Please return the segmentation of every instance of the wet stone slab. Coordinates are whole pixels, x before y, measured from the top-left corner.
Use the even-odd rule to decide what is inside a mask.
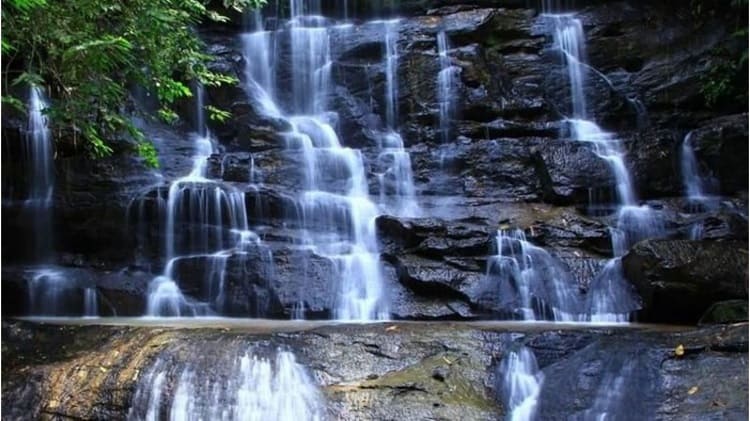
[[[515,410],[506,384],[514,377],[507,360],[518,354],[534,359],[535,372],[527,373],[539,387],[531,412],[539,419],[561,419],[635,412],[648,419],[747,419],[747,381],[748,336],[747,323],[694,329],[644,325],[620,326],[571,325],[542,323],[374,323],[362,325],[229,319],[210,319],[193,321],[129,319],[78,320],[76,325],[62,319],[55,321],[5,321],[2,326],[2,407],[4,419],[167,419],[172,416],[278,419],[456,419],[479,420],[499,419]]]

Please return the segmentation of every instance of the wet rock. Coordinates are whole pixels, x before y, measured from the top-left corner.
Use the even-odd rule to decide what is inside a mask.
[[[596,155],[589,145],[579,142],[567,140],[546,142],[535,155],[537,175],[541,181],[542,188],[546,200],[556,203],[566,204],[579,203],[587,203],[589,199],[589,191],[593,189],[605,189],[610,186],[614,185],[612,171],[605,161]]]
[[[251,162],[252,158],[249,154],[238,154],[226,154],[222,156],[217,155],[213,155],[208,159],[209,173],[211,178],[219,178],[228,182],[234,182],[247,183],[251,181],[251,170],[253,166]]]
[[[635,245],[622,260],[626,277],[633,283],[643,299],[644,310],[640,318],[645,321],[683,323],[694,324],[709,306],[717,301],[732,299],[747,299],[748,293],[748,256],[746,243],[735,241],[648,240]]]
[[[297,308],[305,318],[317,319],[333,317],[336,303],[336,292],[340,290],[337,283],[343,281],[336,275],[337,271],[335,264],[331,260],[318,255],[309,250],[297,250],[289,248],[285,248],[274,252],[275,275],[272,281],[272,285],[286,312],[291,315]]]
[[[473,141],[467,138],[460,138],[454,143],[441,146],[436,149],[424,144],[413,147],[411,151],[412,166],[416,180],[422,185],[422,193],[428,195],[482,197],[511,200],[532,200],[539,197],[539,179],[536,173],[532,154],[531,146],[537,144],[534,139],[505,139]]]
[[[553,212],[536,214],[537,218],[526,225],[520,225],[520,228],[524,229],[529,240],[535,244],[555,250],[562,249],[579,249],[579,256],[590,253],[606,256],[611,254],[612,250],[611,241],[611,234],[607,225],[592,218],[584,216],[570,208],[557,208]]]
[[[93,290],[96,297],[99,316],[139,316],[144,315],[148,284],[155,275],[140,270],[127,268],[114,271],[101,270],[85,266],[76,268],[58,266],[50,267],[20,267],[8,266],[3,268],[2,291],[7,292],[3,300],[3,316],[64,316],[77,317],[85,315],[85,290]]]
[[[179,258],[174,264],[175,277],[183,293],[204,302],[209,302],[213,310],[222,316],[240,317],[285,318],[284,310],[272,283],[274,279],[274,269],[270,250],[259,247],[252,247],[245,250],[226,255]]]
[[[671,130],[658,131],[652,130],[640,131],[622,140],[626,155],[626,161],[633,178],[632,182],[640,198],[645,199],[668,196],[678,196],[682,194],[684,188],[682,179],[680,175],[680,156],[678,152],[680,139]]]
[[[744,113],[719,118],[706,122],[698,129],[694,131],[692,140],[697,158],[703,170],[708,172],[704,176],[713,175],[718,179],[722,193],[731,195],[736,192],[748,191],[748,163],[746,157],[748,153],[748,114]]]

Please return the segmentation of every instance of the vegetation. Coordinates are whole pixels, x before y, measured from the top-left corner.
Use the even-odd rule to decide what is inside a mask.
[[[237,82],[233,77],[209,71],[207,64],[212,57],[204,53],[203,45],[192,28],[204,20],[223,22],[229,19],[218,12],[217,8],[240,11],[248,7],[257,7],[266,0],[223,0],[213,7],[208,0],[2,0],[2,22],[3,92],[8,94],[13,86],[36,85],[44,87],[52,101],[47,113],[55,128],[72,131],[74,144],[81,137],[86,148],[94,157],[110,155],[117,141],[126,140],[135,144],[135,149],[150,166],[158,165],[155,148],[132,123],[127,106],[130,86],[141,85],[157,97],[159,103],[158,118],[172,124],[178,118],[173,106],[181,99],[192,96],[190,84],[194,80],[210,87]],[[23,111],[23,102],[18,98],[6,94],[2,99],[3,103]],[[208,110],[211,120],[224,120],[230,116],[226,111],[213,108]]]
[[[713,59],[702,79],[701,93],[708,107],[716,107],[723,103],[731,104],[736,102],[747,104],[748,98],[747,87],[748,59],[748,25],[747,16],[748,0],[732,0],[728,2],[724,0],[691,0],[691,12],[696,21],[698,26],[706,24],[718,15],[719,11],[728,9],[735,17],[731,20],[723,23],[731,30],[731,42],[718,47],[713,50]]]

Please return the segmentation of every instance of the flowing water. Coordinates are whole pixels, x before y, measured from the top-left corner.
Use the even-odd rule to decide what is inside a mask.
[[[421,212],[416,196],[412,174],[410,155],[405,151],[403,138],[398,132],[398,99],[399,95],[398,82],[398,55],[399,19],[394,20],[369,22],[372,24],[382,24],[384,36],[384,55],[386,82],[385,87],[386,109],[386,131],[379,134],[379,142],[378,146],[380,151],[378,158],[380,165],[385,169],[383,173],[377,174],[380,188],[380,204],[392,214],[410,217],[418,216]]]
[[[659,214],[646,205],[639,205],[620,141],[616,136],[603,130],[595,123],[587,118],[586,82],[588,73],[592,69],[586,64],[586,53],[585,38],[581,21],[573,14],[547,14],[543,17],[550,22],[553,28],[554,47],[564,54],[571,97],[571,108],[572,116],[566,120],[571,137],[575,140],[588,143],[596,154],[608,164],[615,179],[616,207],[616,223],[610,228],[614,257],[594,279],[590,285],[587,300],[587,314],[591,321],[626,322],[630,320],[630,314],[640,306],[628,282],[624,277],[620,260],[630,246],[643,239],[663,236],[664,230]]]
[[[438,92],[437,94],[439,106],[439,128],[443,144],[448,144],[451,140],[451,120],[454,116],[455,111],[456,81],[460,68],[453,65],[449,53],[450,45],[445,31],[439,31],[436,38],[438,56],[440,68],[437,79]]]
[[[22,189],[24,213],[28,215],[31,222],[30,227],[32,243],[30,252],[33,254],[35,263],[46,263],[53,259],[52,224],[52,204],[54,185],[54,164],[53,159],[54,149],[47,117],[44,112],[48,105],[44,98],[42,90],[38,87],[32,87],[29,94],[27,127],[22,148],[22,161],[24,165],[26,175]]]
[[[517,297],[514,303],[515,315],[525,320],[542,320],[575,321],[581,306],[581,298],[574,281],[566,268],[545,250],[530,243],[522,230],[505,231],[499,230],[496,237],[497,254],[488,258],[487,277],[501,284],[500,290],[503,297]]]
[[[93,318],[98,317],[99,314],[97,293],[95,288],[84,288],[84,317]]]
[[[539,397],[544,379],[544,375],[539,369],[535,356],[532,351],[525,347],[520,348],[509,352],[500,365],[498,373],[502,380],[502,384],[500,388],[504,393],[506,405],[509,411],[506,419],[510,421],[527,421],[535,419]]]
[[[194,147],[193,164],[190,173],[173,181],[169,186],[164,210],[165,216],[164,249],[166,263],[162,274],[154,278],[148,288],[147,309],[146,315],[153,317],[166,317],[205,316],[223,310],[223,275],[228,257],[235,252],[241,252],[248,247],[253,246],[263,249],[263,245],[249,241],[254,235],[249,229],[244,193],[232,187],[206,178],[208,159],[216,150],[215,142],[205,123],[204,94],[202,87],[196,89],[196,133],[192,134]],[[180,264],[190,259],[203,259],[207,262],[204,280],[208,292],[203,301],[188,297],[181,291],[178,270]]]
[[[702,174],[700,166],[695,154],[693,142],[693,131],[687,133],[682,143],[681,152],[681,173],[686,196],[692,206],[692,210],[710,210],[718,207],[718,202],[713,195],[718,191],[717,181],[709,175]],[[693,237],[700,237],[702,227],[695,226]]]
[[[247,420],[312,421],[325,419],[323,396],[304,368],[290,351],[277,350],[274,357],[257,356],[251,348],[228,365],[223,361],[207,362],[216,366],[207,372],[201,363],[180,362],[170,358],[158,358],[149,370],[141,376],[128,413],[128,420],[155,420],[164,419],[184,421],[203,420]]]
[[[304,190],[296,199],[293,224],[303,231],[299,246],[309,248],[316,254],[327,258],[335,264],[337,272],[331,282],[336,282],[335,317],[342,320],[366,320],[388,318],[389,299],[383,283],[374,219],[384,210],[401,215],[415,215],[419,212],[412,176],[410,157],[405,151],[403,140],[397,131],[398,119],[398,20],[365,22],[365,25],[383,25],[385,84],[385,130],[378,135],[378,161],[383,170],[378,175],[380,202],[378,206],[371,200],[364,155],[360,150],[347,147],[334,128],[338,116],[328,110],[328,98],[332,84],[331,75],[332,54],[331,31],[348,30],[349,26],[340,24],[320,15],[320,5],[315,2],[291,1],[287,23],[272,32],[265,30],[262,18],[255,18],[255,31],[241,35],[246,65],[246,89],[267,115],[283,118],[290,123],[291,131],[286,134],[288,152],[301,155],[303,162]],[[291,97],[286,100],[276,99],[275,92],[281,92],[284,84],[271,69],[277,69],[285,51],[291,55],[291,69],[287,69],[292,85]],[[295,319],[302,316],[302,303],[292,312]],[[279,19],[278,14],[266,18]]]

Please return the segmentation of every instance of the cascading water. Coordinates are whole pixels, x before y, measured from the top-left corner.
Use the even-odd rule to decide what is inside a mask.
[[[98,316],[98,302],[97,293],[95,288],[86,288],[84,291],[84,317],[92,318]]]
[[[336,25],[328,18],[320,15],[321,8],[319,2],[292,0],[289,5],[289,21],[272,33],[265,31],[262,23],[256,23],[255,32],[241,35],[246,63],[246,88],[250,96],[260,103],[262,111],[269,116],[284,117],[290,123],[291,131],[286,135],[288,152],[303,156],[304,190],[298,197],[295,212],[303,232],[300,245],[335,262],[339,281],[335,317],[344,320],[384,319],[388,317],[388,300],[383,284],[375,226],[375,219],[381,210],[371,201],[363,154],[359,150],[343,146],[334,128],[337,116],[327,110],[327,100],[331,86],[332,48],[330,44],[330,31],[348,29],[347,25]],[[398,20],[365,23],[384,26],[386,89],[386,131],[379,136],[379,162],[385,170],[379,175],[381,206],[397,214],[413,215],[418,212],[409,156],[405,151],[403,141],[396,130],[398,114]],[[286,70],[291,81],[291,99],[284,102],[280,93],[289,81],[264,70],[268,68],[276,69],[286,50],[291,56],[291,68]],[[302,310],[296,309],[294,317],[301,317]],[[271,57],[274,63],[261,63]],[[281,105],[273,101],[278,97]]]
[[[693,150],[692,141],[692,131],[685,136],[682,144],[681,155],[681,167],[683,182],[688,199],[696,201],[702,201],[705,197],[705,192],[704,181],[700,174],[698,163]]]
[[[507,419],[513,421],[529,421],[535,419],[540,394],[544,377],[540,371],[535,357],[532,351],[525,347],[521,347],[517,350],[510,351],[499,366],[498,377],[502,379],[501,390],[503,391],[509,412]]]
[[[447,36],[445,31],[439,31],[436,38],[437,49],[440,67],[437,80],[438,90],[439,116],[439,124],[442,142],[446,145],[450,140],[450,121],[454,114],[456,78],[460,68],[453,66],[449,53],[449,45]]]
[[[225,368],[219,364],[215,372],[210,373],[188,363],[176,365],[172,360],[159,358],[138,384],[128,415],[129,420],[145,419],[149,420],[166,419],[183,421],[202,420],[278,420],[283,421],[320,420],[325,418],[323,397],[303,366],[298,363],[291,352],[278,350],[274,359],[261,358],[249,351]]]
[[[685,137],[682,143],[681,152],[681,172],[686,195],[689,201],[707,207],[712,207],[714,204],[710,195],[716,190],[716,182],[711,177],[702,175],[698,161],[695,155],[694,148],[692,141],[694,132],[690,131]]]
[[[693,132],[689,131],[682,142],[681,153],[681,173],[686,196],[689,202],[689,209],[691,212],[707,210],[711,210],[718,207],[718,201],[710,194],[716,190],[716,181],[710,177],[702,175],[698,161],[695,155],[694,148],[692,141],[693,137]],[[689,238],[693,240],[699,240],[703,238],[705,226],[701,220],[693,224],[690,230]]]
[[[586,56],[585,40],[582,23],[572,14],[545,14],[544,17],[550,21],[554,29],[553,35],[555,47],[561,51],[565,58],[571,95],[571,106],[572,116],[567,121],[571,135],[574,139],[591,144],[596,154],[609,164],[615,179],[617,201],[617,221],[611,232],[614,259],[605,265],[604,269],[591,283],[587,299],[589,316],[591,321],[625,322],[629,320],[631,312],[637,309],[638,303],[622,273],[620,259],[631,245],[640,240],[660,236],[663,230],[657,214],[647,206],[638,206],[630,175],[624,161],[624,156],[619,139],[603,130],[592,121],[587,120],[587,111],[585,91],[586,73],[589,69],[585,64]]]
[[[611,367],[611,371],[606,374],[599,385],[599,389],[592,406],[579,415],[581,419],[603,421],[621,419],[627,410],[632,410],[630,417],[634,419],[643,419],[642,414],[637,414],[639,408],[631,408],[632,402],[627,399],[629,394],[632,394],[634,380],[637,376],[636,371],[638,367],[636,362],[638,357],[633,357],[635,358],[624,362],[621,367]]]
[[[487,277],[495,284],[500,284],[500,292],[504,299],[515,297],[513,305],[516,315],[525,320],[542,320],[551,318],[555,320],[576,320],[576,315],[580,310],[581,298],[574,281],[566,269],[545,250],[528,242],[522,230],[508,232],[500,230],[496,235],[497,254],[489,258],[487,269]]]
[[[205,124],[203,90],[199,85],[196,95],[196,109],[197,133],[193,135],[195,150],[192,169],[189,174],[172,182],[168,190],[165,208],[165,241],[164,246],[166,263],[163,273],[152,281],[148,288],[147,316],[205,316],[221,309],[223,298],[223,275],[228,256],[235,250],[241,250],[248,245],[247,239],[250,233],[245,205],[245,193],[206,178],[207,160],[214,151],[214,142]],[[181,259],[204,258],[208,261],[205,280],[209,292],[205,302],[199,302],[185,296],[179,286],[179,280],[175,269]]]
[[[23,162],[28,166],[26,179],[24,207],[31,219],[31,224],[33,243],[33,254],[37,262],[52,259],[52,202],[54,183],[53,145],[47,118],[43,112],[48,106],[39,87],[31,87],[29,96],[27,133],[25,137]]]
[[[386,105],[386,132],[379,134],[379,148],[380,152],[378,159],[385,172],[378,174],[380,190],[380,204],[386,208],[393,214],[412,217],[420,215],[420,209],[416,199],[416,194],[412,174],[410,155],[405,151],[403,139],[397,130],[398,122],[398,62],[399,56],[398,49],[399,19],[381,21],[384,28],[384,56],[386,79],[385,91]],[[380,20],[369,24],[380,24]]]

